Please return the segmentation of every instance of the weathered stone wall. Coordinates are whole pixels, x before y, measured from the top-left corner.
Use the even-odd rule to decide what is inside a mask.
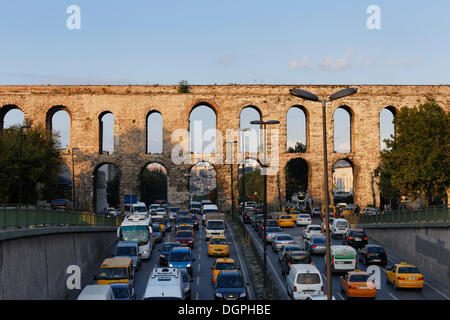
[[[255,106],[260,112],[262,120],[279,120],[281,124],[268,128],[279,130],[280,169],[277,176],[268,176],[268,202],[271,207],[279,209],[279,198],[285,200],[285,166],[290,159],[301,157],[307,161],[309,168],[309,190],[315,205],[323,202],[322,184],[323,171],[322,158],[322,111],[321,104],[300,99],[289,95],[289,89],[295,86],[277,85],[244,85],[212,86],[192,86],[189,94],[178,94],[176,86],[0,86],[0,106],[4,112],[10,104],[22,110],[27,118],[46,126],[49,110],[55,106],[62,106],[69,112],[71,119],[71,147],[81,148],[75,154],[75,181],[77,198],[83,208],[92,210],[94,194],[93,182],[95,171],[102,163],[113,163],[122,170],[121,195],[138,192],[138,179],[142,169],[151,162],[158,162],[166,168],[168,173],[169,202],[185,206],[188,202],[189,179],[186,175],[195,161],[192,155],[192,164],[176,165],[171,160],[172,146],[171,133],[180,128],[189,129],[189,114],[197,104],[207,104],[213,108],[217,117],[217,128],[225,138],[226,129],[239,128],[240,111],[247,106]],[[390,105],[397,111],[403,106],[416,106],[431,98],[435,99],[446,112],[450,109],[450,86],[356,86],[359,93],[327,104],[327,133],[329,192],[332,199],[331,177],[334,164],[338,159],[349,159],[354,166],[354,190],[355,200],[362,196],[361,206],[372,203],[374,197],[379,204],[379,190],[374,182],[375,195],[372,191],[371,174],[379,163],[379,113]],[[307,152],[302,154],[286,154],[286,113],[294,105],[303,105],[307,119]],[[337,107],[347,105],[352,112],[351,153],[335,153],[333,143],[333,114]],[[163,154],[146,154],[146,118],[151,111],[158,111],[163,117]],[[115,115],[115,148],[113,154],[99,154],[99,115],[107,110]],[[216,164],[219,199],[222,208],[230,207],[230,164]],[[296,86],[315,93],[322,98],[348,86]],[[67,166],[71,168],[71,155],[64,155]],[[237,200],[237,165],[235,165],[235,190]],[[271,149],[269,134],[268,139],[268,151],[270,155]],[[234,149],[237,159],[243,158]],[[218,142],[217,150],[222,149]]]

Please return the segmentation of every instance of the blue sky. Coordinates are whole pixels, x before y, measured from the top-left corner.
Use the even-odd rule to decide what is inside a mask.
[[[90,0],[52,1],[48,0],[34,1],[14,0],[0,4],[0,36],[3,44],[0,53],[0,84],[175,84],[184,79],[193,84],[263,83],[274,84],[353,84],[448,84],[450,69],[449,59],[450,45],[450,2],[446,0],[423,1],[409,0],[285,1],[248,0],[210,1],[203,0],[181,1],[116,1]],[[381,30],[370,30],[366,27],[367,7],[374,4],[381,8]],[[81,30],[67,30],[67,7],[74,4],[81,8]]]

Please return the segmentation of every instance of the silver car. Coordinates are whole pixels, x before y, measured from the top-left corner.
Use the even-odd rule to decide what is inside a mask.
[[[278,259],[280,263],[285,257],[287,252],[303,251],[304,249],[299,245],[293,245],[289,244],[291,245],[286,245],[281,248],[278,253]]]
[[[294,239],[291,235],[287,234],[278,234],[274,239],[272,242],[272,247],[273,251],[277,252],[284,246],[290,244],[295,244],[295,240]]]
[[[279,234],[283,233],[282,229],[279,227],[268,227],[266,231],[266,241],[269,243],[271,243],[275,237]]]
[[[308,251],[312,254],[325,254],[326,250],[326,237],[324,236],[312,236],[311,240],[307,242],[306,242],[305,246]]]

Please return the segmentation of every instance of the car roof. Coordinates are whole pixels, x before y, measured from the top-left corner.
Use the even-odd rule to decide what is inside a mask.
[[[221,262],[231,262],[235,263],[235,260],[231,258],[217,258],[216,261],[216,263]]]
[[[102,267],[128,267],[132,260],[130,257],[116,257],[112,258],[106,258],[103,262],[101,266]]]
[[[111,288],[110,285],[86,285],[83,289],[78,297],[78,298],[91,299],[95,297],[101,296],[105,296]]]
[[[132,240],[134,241],[129,240],[131,241],[120,241],[117,245],[117,247],[123,247],[134,246],[138,246],[138,241]]]
[[[185,251],[186,252],[191,252],[191,249],[188,247],[175,247],[171,249],[173,250],[171,251],[176,251],[181,252]]]
[[[415,265],[409,264],[405,262],[401,262],[403,263],[395,264],[395,266],[402,267],[415,267],[417,268]]]
[[[316,272],[320,274],[320,271],[314,265],[310,264],[293,264],[292,263],[291,268],[293,268],[297,271]]]
[[[219,274],[219,275],[221,274],[223,276],[237,276],[242,277],[242,276],[239,270],[221,270]]]
[[[359,270],[352,270],[354,271],[349,271],[348,274],[351,275],[359,274],[370,275],[368,272]]]

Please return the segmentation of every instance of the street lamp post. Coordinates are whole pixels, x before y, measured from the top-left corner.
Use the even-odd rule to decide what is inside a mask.
[[[263,218],[264,222],[263,224],[264,254],[263,264],[264,274],[264,296],[266,295],[267,289],[267,240],[266,236],[267,222],[267,172],[264,172],[263,177]],[[276,120],[261,121],[261,120],[250,121],[251,124],[263,125],[264,131],[264,158],[263,167],[267,169],[267,161],[266,157],[267,153],[267,138],[266,125],[279,124],[280,122]]]
[[[357,93],[357,88],[348,88],[339,91],[330,96],[328,99],[321,99],[308,91],[296,89],[290,89],[290,94],[310,101],[320,102],[322,103],[323,127],[323,163],[324,177],[323,175],[325,210],[326,214],[325,218],[326,234],[326,260],[327,282],[327,294],[328,300],[332,300],[331,266],[330,253],[329,207],[328,194],[328,167],[327,152],[326,129],[326,102],[333,101]]]
[[[22,125],[20,128],[20,145],[19,164],[19,207],[21,207],[22,203],[22,167],[23,155],[22,148],[23,142],[22,144],[23,137],[22,139],[23,133],[23,129],[27,129],[30,128],[30,125]]]
[[[231,162],[230,164],[231,168],[230,172],[231,176],[231,200],[232,204],[231,213],[231,217],[233,220],[235,208],[234,189],[233,169],[234,158],[233,157],[233,152],[234,144],[235,144],[239,143],[237,141],[233,141],[231,142],[224,142],[227,144],[231,144]]]
[[[245,162],[246,144],[246,140],[245,133],[241,136],[243,141],[244,142],[242,146],[242,164],[242,189],[243,197],[242,202],[245,202],[246,200],[245,173]],[[251,130],[248,128],[240,128],[239,131],[242,132],[246,132]]]
[[[72,164],[72,196],[74,208],[75,209],[77,208],[76,204],[76,200],[75,193],[76,195],[75,188],[75,181],[74,164],[74,151],[80,150],[79,148],[75,147],[76,148],[72,148],[71,156]]]

